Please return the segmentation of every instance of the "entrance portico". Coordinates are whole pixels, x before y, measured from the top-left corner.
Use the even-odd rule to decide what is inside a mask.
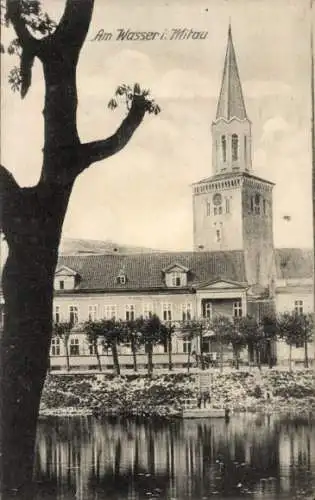
[[[196,310],[197,316],[210,319],[217,315],[221,315],[233,317],[239,317],[246,316],[247,312],[247,291],[249,287],[247,284],[224,280],[212,280],[212,281],[200,284],[196,286]]]

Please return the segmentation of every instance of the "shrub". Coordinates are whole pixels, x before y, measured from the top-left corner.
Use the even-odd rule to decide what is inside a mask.
[[[263,393],[263,392],[260,386],[258,385],[256,385],[254,389],[252,394],[253,396],[254,397],[258,399],[262,397]]]

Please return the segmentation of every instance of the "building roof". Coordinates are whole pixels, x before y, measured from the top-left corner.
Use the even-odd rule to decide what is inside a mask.
[[[304,279],[313,277],[313,268],[314,252],[312,249],[290,248],[278,248],[275,252],[277,279]]]
[[[77,272],[80,277],[78,286],[78,290],[108,290],[112,291],[127,290],[165,289],[164,271],[173,264],[180,265],[188,269],[187,280],[187,287],[214,279],[230,280],[240,283],[246,283],[246,277],[244,255],[242,251],[220,251],[212,252],[203,251],[199,252],[167,252],[136,254],[68,255],[60,255],[58,266],[65,266]],[[287,248],[275,249],[276,274],[278,279],[297,280],[312,278],[313,274],[313,253],[312,249]],[[123,268],[126,276],[126,284],[119,284],[117,278],[120,273]]]
[[[244,121],[247,117],[241,84],[239,75],[233,43],[231,30],[231,26],[229,26],[227,47],[224,66],[221,88],[217,109],[216,119],[223,119],[230,121],[233,118],[237,118]]]
[[[80,277],[78,290],[112,290],[165,289],[165,285],[163,269],[174,263],[179,264],[189,269],[187,276],[187,286],[191,288],[193,284],[212,279],[227,279],[242,283],[246,283],[244,256],[242,251],[217,252],[172,252],[137,254],[124,254],[84,255],[60,256],[58,266],[65,265],[78,273]],[[117,278],[123,267],[126,275],[126,285],[119,284]]]

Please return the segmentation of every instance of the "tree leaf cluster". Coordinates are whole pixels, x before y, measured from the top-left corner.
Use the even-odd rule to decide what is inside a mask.
[[[126,107],[127,111],[130,110],[134,101],[141,102],[143,108],[148,114],[152,114],[156,115],[160,113],[161,109],[159,105],[155,101],[150,94],[150,90],[141,88],[139,83],[135,83],[132,88],[130,85],[122,84],[117,87],[115,92],[115,96],[110,100],[108,104],[108,108],[112,110],[116,109],[122,102]]]

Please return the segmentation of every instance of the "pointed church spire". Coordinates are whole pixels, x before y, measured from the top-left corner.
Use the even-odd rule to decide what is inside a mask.
[[[216,119],[222,118],[226,120],[230,120],[235,117],[243,121],[247,117],[239,74],[237,65],[235,52],[232,37],[231,24],[229,24],[228,33],[228,39],[223,74],[220,95],[217,108]]]

